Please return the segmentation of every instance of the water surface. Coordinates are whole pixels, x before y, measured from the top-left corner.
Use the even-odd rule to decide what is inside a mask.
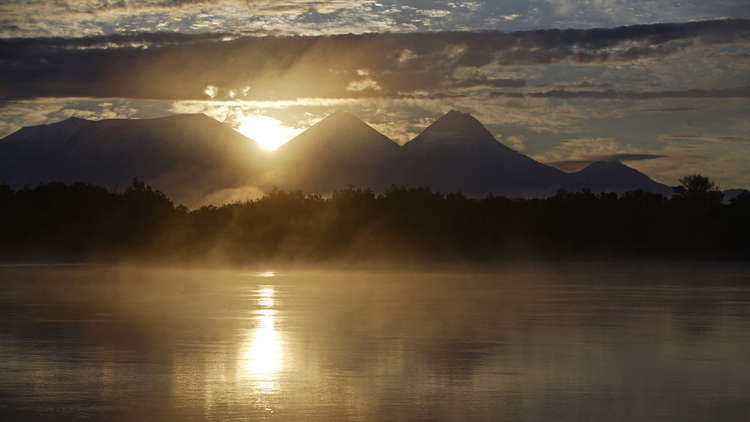
[[[271,272],[87,267],[0,267],[0,420],[137,420],[141,421],[324,420],[394,421],[398,420],[519,421],[750,420],[750,272],[745,265],[610,264],[527,264],[488,271]]]

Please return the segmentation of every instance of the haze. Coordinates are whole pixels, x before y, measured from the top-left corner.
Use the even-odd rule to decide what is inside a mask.
[[[0,421],[560,421],[747,421],[750,413],[750,7],[748,0],[137,0],[0,0]]]
[[[689,269],[651,262],[608,265],[576,264],[528,264],[487,271],[465,267],[460,271],[280,271],[218,271],[157,268],[0,268],[3,284],[0,301],[3,317],[0,327],[0,392],[5,400],[0,412],[6,420],[255,420],[487,420],[574,421],[582,418],[701,421],[711,419],[740,422],[747,413],[750,372],[745,352],[750,344],[747,310],[750,299],[746,267],[698,265]],[[723,282],[712,283],[718,273]]]
[[[4,2],[0,28],[4,77],[0,84],[0,137],[26,126],[55,122],[73,116],[90,119],[158,117],[178,113],[206,113],[272,150],[337,110],[349,111],[400,144],[406,143],[437,118],[453,109],[472,114],[502,143],[537,160],[570,171],[581,170],[587,163],[613,156],[630,157],[625,163],[672,187],[682,175],[698,172],[711,176],[722,188],[748,188],[750,184],[746,163],[749,156],[750,66],[748,8],[741,0],[709,5],[702,2],[581,2],[570,1],[441,3],[337,1],[329,5],[301,1],[281,2],[150,2],[127,5],[108,2],[99,6],[76,1],[38,7],[42,2]]]

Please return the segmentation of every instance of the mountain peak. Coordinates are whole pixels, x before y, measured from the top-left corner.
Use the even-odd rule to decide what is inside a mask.
[[[316,126],[343,129],[349,130],[359,128],[363,129],[366,128],[371,130],[372,128],[355,115],[347,111],[338,110],[327,116],[315,125]]]
[[[409,143],[424,144],[473,144],[490,142],[497,143],[493,135],[483,126],[481,122],[469,114],[454,110],[452,110],[439,118]]]
[[[205,114],[206,113],[178,113],[164,116],[139,119],[121,118],[113,118],[97,120],[90,120],[73,116],[58,122],[47,124],[47,126],[73,125],[90,124],[107,124],[112,122],[116,122],[122,124],[127,124],[134,121],[143,122],[212,122],[221,123]]]
[[[330,192],[348,185],[363,187],[385,187],[398,181],[394,177],[398,169],[400,146],[396,143],[349,112],[339,111],[329,115],[279,148],[274,154],[277,169],[270,176],[269,183],[278,186],[320,192]]]
[[[481,122],[468,113],[464,113],[456,110],[452,110],[447,113],[435,121],[428,129],[438,130],[446,132],[460,131],[465,134],[480,135],[492,137],[488,130],[483,126]]]
[[[63,120],[63,122],[87,122],[88,120],[74,116],[72,116],[68,118]]]
[[[616,159],[611,159],[592,162],[583,169],[577,172],[569,174],[572,189],[576,190],[584,188],[589,188],[596,192],[624,192],[637,189],[642,189],[650,192],[659,193],[667,195],[671,192],[670,188],[653,180],[646,175]]]
[[[451,109],[450,111],[440,118],[459,119],[473,118],[470,113],[465,113],[455,109]]]
[[[373,128],[353,114],[345,111],[336,111],[314,125],[279,148],[281,152],[301,148],[305,150],[311,148],[315,149],[319,148],[345,150],[351,150],[370,147],[374,145],[385,145],[386,148],[395,149],[399,148],[397,144]]]
[[[58,122],[40,125],[40,126],[45,127],[55,127],[60,128],[75,129],[94,122],[94,121],[73,116]]]

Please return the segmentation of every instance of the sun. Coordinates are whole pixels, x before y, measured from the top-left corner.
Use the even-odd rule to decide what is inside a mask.
[[[287,126],[282,122],[276,119],[270,117],[257,115],[245,115],[241,120],[240,124],[237,130],[244,135],[254,140],[263,148],[269,150],[274,150],[299,134],[302,130]]]

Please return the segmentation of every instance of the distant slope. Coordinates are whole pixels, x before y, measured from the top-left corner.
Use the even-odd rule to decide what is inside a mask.
[[[230,200],[244,200],[275,187],[325,193],[351,185],[382,190],[392,185],[430,188],[442,192],[461,192],[470,196],[498,195],[530,197],[552,195],[559,189],[621,192],[639,189],[671,196],[670,188],[619,162],[597,162],[578,172],[569,174],[538,162],[499,143],[480,122],[468,114],[451,110],[402,147],[349,113],[339,112],[332,114],[273,152],[263,150],[253,141],[225,125],[204,115],[178,115],[155,119],[90,121],[72,118],[57,123],[24,128],[0,140],[0,183],[7,183],[16,188],[51,181],[73,182],[79,181],[123,189],[136,176],[162,190],[177,202],[193,206]]]
[[[750,193],[747,189],[739,188],[729,189],[723,190],[723,194],[722,201],[723,203],[728,204],[741,195],[750,194]]]
[[[277,186],[321,192],[328,192],[350,185],[382,189],[397,181],[395,175],[399,162],[400,146],[348,112],[337,112],[327,117],[276,150],[274,159],[275,167],[270,178]]]
[[[256,143],[223,124],[202,114],[135,120],[119,119],[94,121],[72,118],[57,123],[24,128],[0,140],[0,182],[17,187],[51,181],[73,182],[78,181],[122,188],[128,185],[133,177],[138,177],[163,190],[177,202],[194,202],[212,191],[245,184],[254,179],[260,171],[263,152]]]
[[[569,182],[567,187],[569,190],[576,191],[586,188],[590,189],[594,192],[615,192],[620,193],[640,189],[649,192],[671,196],[673,190],[669,186],[659,183],[653,180],[646,175],[636,170],[625,165],[619,161],[614,160],[610,161],[600,161],[592,163],[585,168],[577,172],[568,174]]]
[[[566,184],[566,173],[538,162],[499,143],[481,123],[470,115],[456,111],[451,111],[436,121],[403,147],[406,156],[408,172],[404,176],[407,184],[413,186],[428,186],[443,192],[455,192],[460,191],[470,195],[484,195],[490,193],[512,196],[535,196],[553,193]]]

